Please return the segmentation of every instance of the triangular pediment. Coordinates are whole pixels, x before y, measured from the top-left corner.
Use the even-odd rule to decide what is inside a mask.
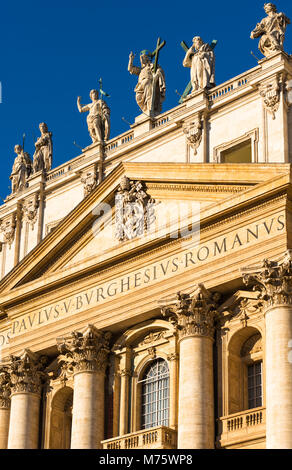
[[[54,230],[43,239],[41,243],[28,254],[0,283],[0,290],[3,295],[11,291],[27,285],[27,290],[33,290],[34,283],[38,283],[38,288],[49,288],[50,284],[69,282],[75,278],[98,270],[109,269],[116,264],[167,242],[164,230],[150,232],[147,236],[120,241],[115,235],[116,206],[115,197],[122,177],[126,175],[132,181],[142,181],[145,189],[155,202],[155,214],[157,222],[167,211],[169,226],[174,227],[172,217],[175,212],[174,208],[178,201],[189,208],[196,204],[200,209],[200,221],[204,220],[215,219],[219,214],[243,204],[245,198],[241,195],[246,194],[246,200],[265,195],[264,185],[269,191],[269,181],[279,180],[288,173],[288,165],[279,165],[276,170],[273,165],[264,165],[260,172],[255,172],[251,165],[245,165],[244,172],[241,165],[234,165],[229,175],[230,165],[186,164],[163,164],[121,163],[99,186],[65,217]],[[193,215],[186,214],[182,226],[188,225],[192,220]],[[105,207],[113,208],[111,212],[104,211]],[[239,166],[235,179],[234,167]],[[254,191],[258,186],[262,187],[258,192]]]

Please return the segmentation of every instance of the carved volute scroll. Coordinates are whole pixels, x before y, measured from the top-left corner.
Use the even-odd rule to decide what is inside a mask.
[[[11,393],[33,393],[40,394],[42,385],[47,378],[47,376],[44,370],[47,363],[47,359],[45,356],[39,357],[29,350],[25,350],[20,356],[10,356],[11,361],[9,365],[9,370],[11,385]]]
[[[93,325],[89,325],[84,333],[73,331],[70,336],[67,338],[58,339],[58,348],[66,364],[70,364],[73,369],[75,374],[79,372],[102,372],[104,373],[108,364],[109,344],[111,333],[107,332],[102,332],[98,330]]]
[[[253,286],[254,290],[259,291],[259,299],[261,299],[266,307],[281,305],[292,305],[292,250],[288,250],[281,261],[274,261],[264,260],[261,266],[253,268],[244,268],[242,271],[244,283],[248,286]]]
[[[178,293],[175,298],[170,299],[166,299],[160,302],[161,309],[164,316],[168,317],[170,322],[176,327],[180,339],[186,336],[200,336],[213,337],[214,333],[214,323],[216,312],[216,308],[220,295],[217,293],[212,293],[205,288],[203,284],[199,284],[193,295],[188,294]]]

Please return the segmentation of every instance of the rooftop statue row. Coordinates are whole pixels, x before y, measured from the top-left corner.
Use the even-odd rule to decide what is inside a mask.
[[[140,54],[140,66],[134,66],[134,60],[135,56],[132,51],[129,56],[128,69],[130,74],[139,76],[135,90],[137,103],[143,113],[148,116],[153,117],[161,113],[166,90],[165,77],[164,71],[159,64],[159,53],[166,43],[158,38],[156,49],[152,52],[144,49]],[[204,42],[200,36],[194,36],[190,49],[183,40],[181,44],[185,52],[183,66],[190,68],[190,81],[181,98],[181,103],[190,92],[196,92],[210,89],[215,86],[215,56],[214,51],[217,41],[213,41],[209,44]],[[40,126],[41,135],[35,143],[35,151],[32,163],[29,155],[19,145],[15,147],[16,157],[10,178],[12,182],[12,194],[25,188],[27,180],[31,174],[41,171],[50,171],[52,163],[52,136],[44,122]],[[278,13],[276,6],[272,3],[266,3],[264,7],[267,17],[262,20],[251,33],[251,39],[260,37],[259,48],[262,54],[266,57],[283,50],[286,28],[290,21],[283,13]],[[102,96],[108,96],[102,89],[102,82],[100,78],[100,90],[91,90],[90,94],[91,102],[86,105],[81,105],[81,96],[77,100],[77,106],[80,113],[88,112],[87,120],[88,130],[93,143],[99,143],[103,145],[109,138],[110,130],[110,110]]]
[[[14,150],[17,155],[14,162],[10,178],[12,183],[12,194],[21,191],[26,187],[28,178],[34,173],[41,172],[39,171],[47,172],[51,169],[52,163],[52,133],[48,131],[47,123],[41,123],[39,127],[41,135],[35,143],[35,150],[32,162],[30,155],[25,151],[21,145],[16,145]]]
[[[140,66],[134,65],[135,54],[131,52],[129,56],[128,69],[130,74],[139,76],[135,89],[137,105],[146,116],[155,116],[162,112],[162,104],[165,98],[166,87],[164,71],[158,63],[160,50],[164,47],[165,41],[161,42],[159,37],[154,52],[146,50],[140,51]],[[181,103],[190,91],[194,92],[202,90],[208,90],[215,86],[215,56],[214,51],[217,41],[213,41],[210,45],[204,42],[201,37],[195,36],[189,49],[185,42],[180,43],[186,52],[182,66],[190,68],[190,82],[183,93]],[[264,8],[268,16],[261,21],[251,33],[251,38],[261,37],[259,45],[259,49],[266,57],[278,51],[282,51],[286,28],[290,21],[283,13],[278,13],[275,4],[267,3]],[[79,96],[77,102],[79,112],[89,112],[87,118],[88,130],[93,142],[103,143],[108,140],[110,128],[110,112],[109,108],[103,99],[99,99],[97,90],[91,90],[90,95],[92,102],[82,107]],[[105,94],[101,89],[101,94]]]

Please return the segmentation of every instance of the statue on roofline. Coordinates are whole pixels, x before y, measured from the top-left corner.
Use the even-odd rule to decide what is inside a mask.
[[[93,143],[101,143],[106,141],[109,139],[110,129],[110,110],[107,104],[103,99],[99,99],[99,95],[98,90],[91,90],[90,95],[92,102],[86,105],[82,106],[80,95],[77,99],[77,106],[80,113],[89,112],[87,119],[88,130]]]
[[[35,152],[33,158],[33,169],[35,173],[41,171],[45,171],[47,172],[51,170],[52,164],[52,152],[53,154],[52,145],[52,133],[48,131],[47,123],[40,123],[39,127],[41,135],[35,143]]]
[[[27,180],[31,174],[32,170],[32,162],[30,157],[28,153],[24,151],[22,145],[16,145],[14,150],[17,155],[14,162],[10,178],[12,183],[12,195],[19,191],[22,191],[26,186]]]
[[[165,98],[165,92],[166,88],[164,71],[158,64],[159,51],[165,44],[165,40],[160,44],[160,38],[158,38],[156,50],[152,53],[146,50],[141,51],[140,58],[141,67],[132,65],[135,56],[132,51],[129,56],[128,69],[131,75],[138,75],[138,82],[135,88],[136,96],[136,101],[142,112],[150,116],[155,116],[162,112],[162,103]],[[151,62],[154,57],[154,63]]]
[[[209,89],[215,86],[215,56],[213,48],[208,44],[203,42],[200,36],[195,36],[193,39],[193,43],[191,47],[187,50],[185,57],[183,61],[183,66],[186,67],[191,68],[191,79],[192,91],[202,90],[205,89]]]
[[[284,13],[278,13],[275,4],[271,3],[267,3],[264,5],[264,9],[267,15],[261,22],[257,24],[255,29],[251,33],[251,39],[254,39],[260,37],[259,45],[259,49],[263,55],[267,57],[274,53],[278,51],[283,51],[283,45],[285,37],[285,33],[287,25],[290,24],[290,19],[286,17]]]

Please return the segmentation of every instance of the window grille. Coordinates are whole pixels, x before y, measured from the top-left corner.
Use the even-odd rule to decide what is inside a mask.
[[[141,416],[142,429],[148,428],[161,425],[165,426],[169,426],[169,371],[167,362],[162,359],[158,359],[149,366],[140,382],[142,386],[142,418]]]
[[[248,407],[249,409],[258,407],[262,406],[262,361],[258,361],[248,366]]]

